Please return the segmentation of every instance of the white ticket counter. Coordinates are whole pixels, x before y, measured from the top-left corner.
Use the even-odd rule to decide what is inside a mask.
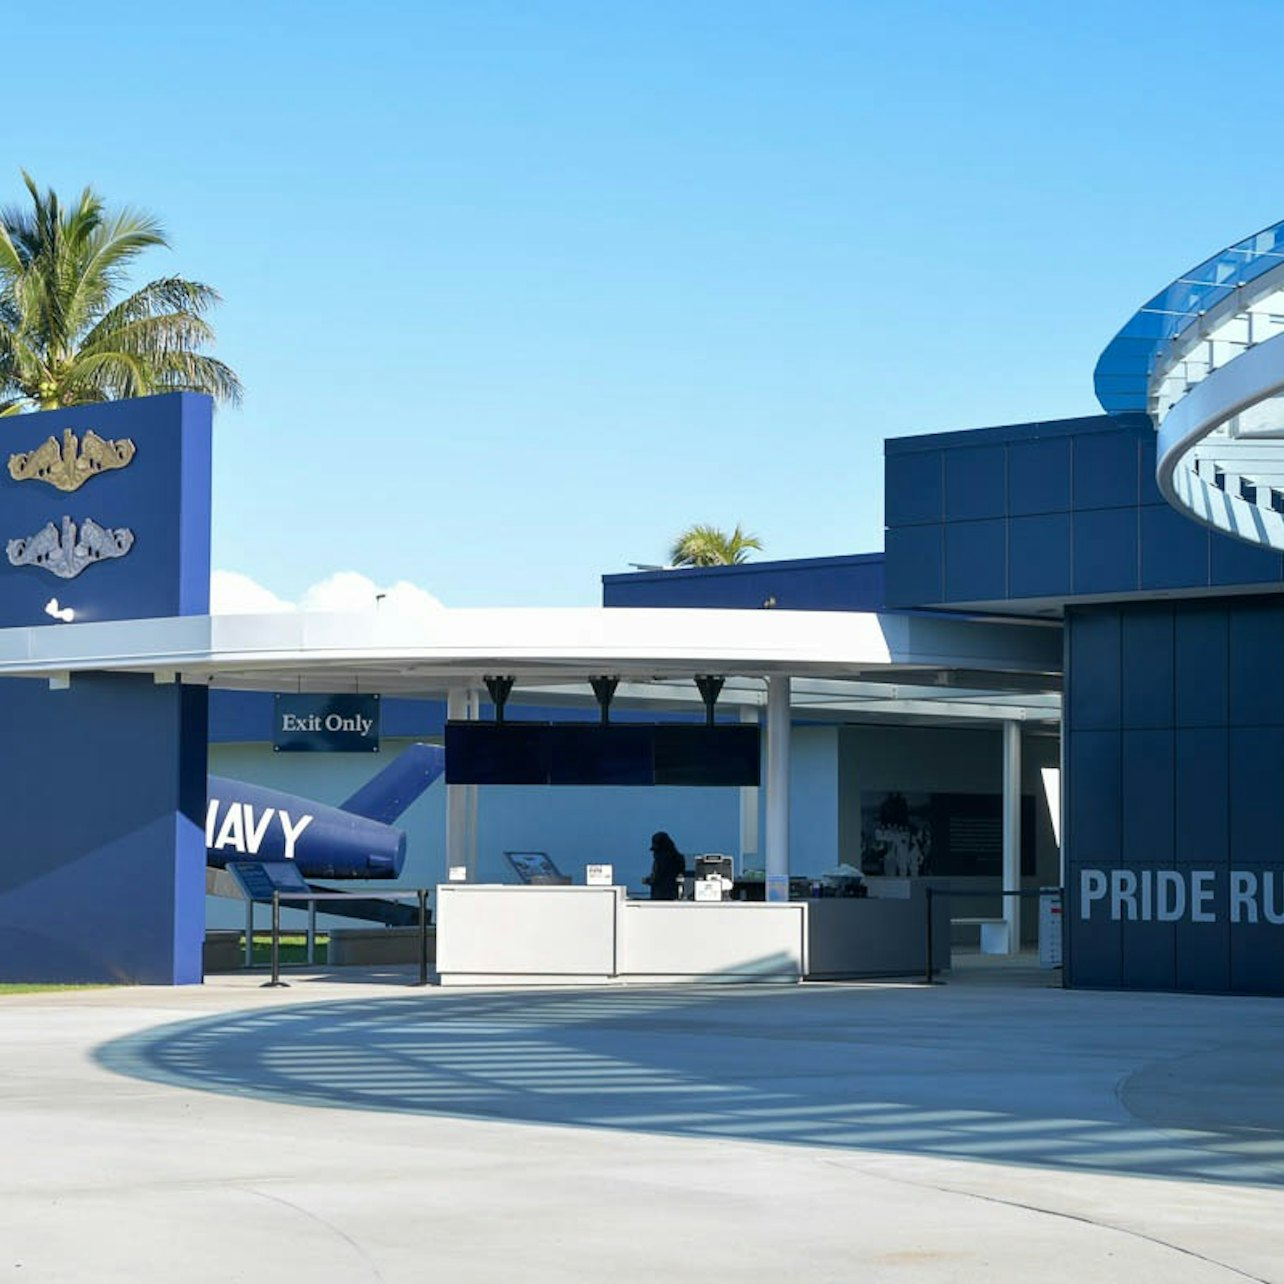
[[[752,982],[908,974],[922,971],[926,960],[925,904],[921,893],[890,898],[785,902],[659,902],[627,900],[623,887],[533,886],[446,884],[437,890],[437,968],[442,985],[528,984],[543,985],[649,981]],[[948,966],[948,914],[940,914],[937,926],[936,965]]]
[[[807,974],[807,906],[805,902],[777,903],[658,901],[624,901],[618,922],[621,979],[665,981],[675,980],[726,981],[798,981]]]
[[[442,984],[578,984],[613,980],[617,974],[617,922],[626,889],[612,886],[529,886],[444,884],[436,890],[437,968]]]

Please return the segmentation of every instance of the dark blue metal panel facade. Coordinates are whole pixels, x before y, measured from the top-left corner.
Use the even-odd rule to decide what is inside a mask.
[[[883,607],[883,554],[869,554],[783,561],[752,562],[734,566],[677,569],[602,576],[604,607],[644,607],[758,609],[766,607],[797,610],[874,611]]]
[[[1219,992],[1284,994],[1284,602],[1277,596],[1234,596],[1225,598],[1070,607],[1066,618],[1066,701],[1064,719],[1067,984]]]
[[[1197,591],[1226,586],[1278,586],[1284,584],[1284,562],[1279,554],[1246,546],[1185,519],[1168,507],[1155,487],[1155,435],[1146,416],[1101,416],[890,440],[885,444],[886,604],[890,608],[1007,606],[1025,601],[1059,602],[1072,597],[1124,596],[1152,591]]]
[[[1054,608],[1065,613],[1064,846],[1067,891],[1066,983],[1083,986],[1284,994],[1284,594],[1284,565],[1279,554],[1245,545],[1186,520],[1166,505],[1154,484],[1155,436],[1146,417],[1094,417],[889,441],[886,445],[886,596],[888,607]]]

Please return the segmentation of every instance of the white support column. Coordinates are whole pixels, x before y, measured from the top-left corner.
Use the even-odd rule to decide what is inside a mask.
[[[766,900],[771,901],[786,901],[788,897],[789,855],[789,813],[791,716],[790,707],[791,681],[788,676],[773,676],[767,679],[767,763],[766,786]]]
[[[464,862],[468,871],[468,882],[475,882],[477,874],[479,786],[475,785],[462,786],[465,798],[466,822],[464,846]],[[481,720],[481,703],[480,692],[474,689],[467,693],[467,718],[471,721]]]
[[[1019,721],[1009,720],[1003,723],[1003,773],[1002,818],[1003,890],[1018,892],[1021,888],[1021,730]],[[1021,899],[1015,896],[1004,896],[1003,901],[1003,916],[1007,925],[1009,955],[1015,955],[1020,951]]]
[[[468,866],[468,824],[469,808],[468,787],[461,785],[446,785],[446,854],[447,876],[450,869]],[[447,699],[447,717],[452,721],[468,719],[470,710],[470,693],[464,689],[450,689]]]
[[[740,822],[739,867],[742,874],[745,868],[759,867],[761,863],[760,851],[759,814],[760,789],[752,786],[739,789]],[[759,725],[761,720],[759,708],[755,706],[740,706],[740,719],[742,723]]]

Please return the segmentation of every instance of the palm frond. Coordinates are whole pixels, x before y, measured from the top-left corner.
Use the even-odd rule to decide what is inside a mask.
[[[243,388],[234,371],[223,362],[204,354],[188,351],[176,351],[166,354],[157,364],[154,374],[158,385],[157,390],[205,393],[220,403],[239,405],[243,397]]]
[[[82,339],[82,346],[93,347],[106,338],[120,333],[123,328],[134,323],[164,315],[188,314],[195,318],[201,317],[221,300],[217,292],[207,285],[177,277],[167,277],[150,282],[116,304],[100,318]]]
[[[73,328],[79,330],[86,328],[106,311],[112,296],[121,286],[127,263],[149,248],[168,244],[158,222],[146,215],[127,210],[94,228],[83,239],[73,260],[73,270],[67,283],[69,319]]]
[[[175,390],[206,392],[221,402],[239,402],[243,390],[232,369],[203,352],[215,339],[205,315],[220,301],[217,292],[203,283],[172,276],[150,282],[122,299],[118,298],[131,262],[149,248],[168,245],[164,230],[154,216],[128,207],[109,212],[93,187],[85,187],[76,203],[64,205],[52,189],[42,191],[26,171],[22,175],[31,204],[0,210],[0,414],[30,405],[47,407]]]
[[[79,354],[63,378],[64,390],[61,404],[75,404],[103,400],[113,400],[144,396],[160,390],[153,386],[146,365],[131,353],[120,351],[105,351],[97,353]]]
[[[80,346],[80,354],[113,349],[128,351],[143,359],[168,352],[192,349],[213,342],[214,334],[211,326],[202,318],[187,311],[151,316],[143,316],[110,328],[95,327],[92,338],[87,338]]]
[[[713,525],[697,524],[689,527],[674,540],[670,549],[670,563],[675,566],[707,566],[739,564],[747,560],[749,551],[761,551],[761,541],[755,536],[746,534],[739,523],[731,535]]]
[[[0,273],[7,277],[17,276],[23,269],[23,260],[16,245],[9,232],[9,226],[0,215]]]

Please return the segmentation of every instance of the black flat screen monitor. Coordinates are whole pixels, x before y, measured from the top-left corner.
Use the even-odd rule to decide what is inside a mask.
[[[681,786],[757,786],[760,782],[760,751],[759,728],[753,725],[730,724],[698,725],[671,724],[655,727],[655,784]]]
[[[545,725],[532,723],[502,723],[460,721],[447,723],[445,729],[446,784],[465,784],[545,785],[550,782]]]
[[[581,785],[650,786],[653,782],[652,745],[653,727],[646,724],[554,724],[546,728],[549,768],[549,783],[555,785]]]
[[[760,782],[759,727],[739,724],[561,723],[505,723],[450,721],[445,728],[447,784],[594,786],[757,786]]]

